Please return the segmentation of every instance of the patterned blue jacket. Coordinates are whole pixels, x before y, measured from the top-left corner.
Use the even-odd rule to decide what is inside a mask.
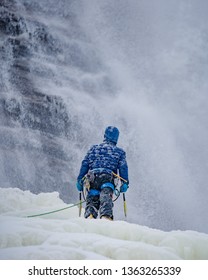
[[[93,170],[99,168],[103,168],[104,172],[109,173],[109,170],[112,171],[117,174],[119,170],[119,175],[123,178],[128,181],[128,167],[126,159],[126,153],[120,148],[116,146],[116,144],[109,141],[104,140],[104,142],[98,145],[93,145],[87,153],[81,165],[80,172],[78,176],[77,180],[81,180],[87,173],[89,170]]]

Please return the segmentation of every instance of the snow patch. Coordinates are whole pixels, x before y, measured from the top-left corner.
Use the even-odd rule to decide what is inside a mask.
[[[113,259],[117,260],[126,259],[186,259],[208,259],[208,235],[206,234],[193,231],[176,231],[166,232],[122,221],[94,220],[87,220],[82,217],[78,218],[78,209],[76,206],[62,211],[43,216],[31,218],[27,218],[28,215],[42,213],[60,208],[68,206],[60,200],[57,193],[47,193],[36,195],[28,191],[23,191],[19,189],[0,188],[0,220],[1,224],[0,235],[0,259],[73,259],[77,260],[90,259]]]

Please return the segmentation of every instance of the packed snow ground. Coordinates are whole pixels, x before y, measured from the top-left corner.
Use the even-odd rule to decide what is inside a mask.
[[[191,231],[177,231],[165,232],[158,230],[149,228],[135,224],[131,224],[125,221],[89,220],[78,217],[78,208],[74,207],[66,210],[47,215],[31,218],[26,217],[29,215],[47,212],[68,206],[60,200],[57,193],[44,193],[35,195],[28,191],[23,191],[19,189],[0,188],[0,221],[1,225],[0,232],[0,259],[71,259],[113,259],[117,260],[126,259],[142,259],[146,260],[151,259],[208,259],[208,234]]]

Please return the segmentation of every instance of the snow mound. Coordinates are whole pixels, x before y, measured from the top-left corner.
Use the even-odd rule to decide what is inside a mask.
[[[28,215],[44,213],[69,206],[65,204],[59,198],[57,193],[47,193],[36,195],[29,192],[18,189],[0,188],[0,221],[1,225],[0,234],[0,259],[72,259],[76,260],[91,259],[113,259],[117,260],[126,259],[142,259],[147,260],[160,259],[208,259],[208,234],[191,231],[176,231],[166,232],[122,221],[94,220],[87,220],[82,217],[78,218],[78,209],[76,206],[62,211],[38,217],[28,218]]]

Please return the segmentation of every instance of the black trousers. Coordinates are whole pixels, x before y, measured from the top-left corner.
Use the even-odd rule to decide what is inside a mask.
[[[84,213],[85,218],[88,218],[92,213],[92,217],[97,218],[99,213],[101,219],[102,216],[106,216],[112,219],[113,219],[113,203],[112,199],[113,195],[113,190],[110,188],[104,188],[100,191],[100,195],[92,195],[88,194],[86,199],[86,203],[85,214]]]
[[[106,187],[102,188],[103,183],[111,183],[114,185],[113,181],[113,177],[111,174],[107,174],[101,173],[103,174],[95,174],[95,175],[92,182],[90,182],[90,190],[88,194],[86,199],[86,203],[85,214],[84,213],[85,218],[87,218],[91,215],[95,218],[97,218],[99,213],[100,217],[105,216],[109,217],[109,218],[113,219],[113,200],[112,202],[113,194],[113,189],[109,187]],[[97,190],[96,195],[93,195],[93,190]]]

